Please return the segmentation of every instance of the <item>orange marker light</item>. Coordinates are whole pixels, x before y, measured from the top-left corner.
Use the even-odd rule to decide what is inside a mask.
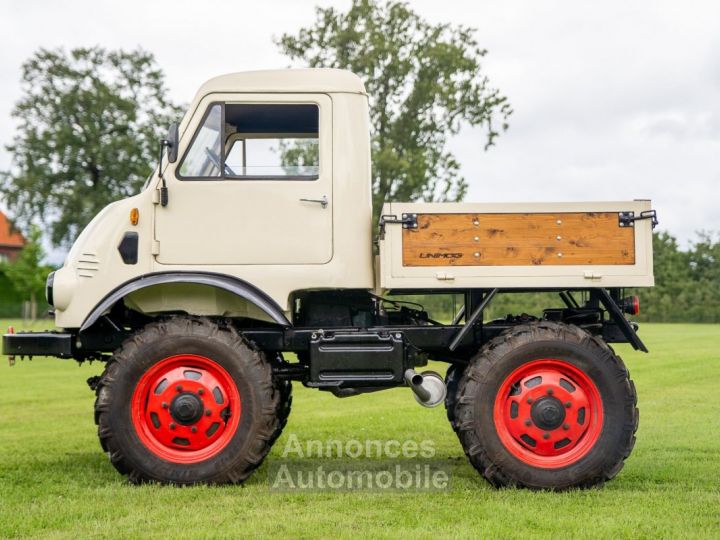
[[[133,226],[137,225],[139,220],[139,212],[137,208],[133,208],[130,212],[130,221]]]

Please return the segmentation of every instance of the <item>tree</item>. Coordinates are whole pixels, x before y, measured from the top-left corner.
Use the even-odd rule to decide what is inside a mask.
[[[4,265],[3,272],[11,283],[14,289],[30,302],[31,319],[35,320],[37,312],[37,299],[43,297],[46,279],[50,269],[42,264],[45,254],[41,244],[41,231],[39,227],[33,225],[30,229],[26,244],[13,263]]]
[[[642,321],[665,322],[720,322],[720,269],[718,265],[720,258],[720,242],[713,240],[718,236],[708,233],[698,233],[697,240],[690,243],[689,249],[681,250],[675,237],[664,231],[653,234],[653,251],[655,286],[651,288],[635,289],[627,294],[638,294],[641,299],[641,313],[638,319]]]
[[[34,222],[41,222],[47,227],[54,245],[69,244],[100,209],[112,201],[136,192],[150,172],[158,157],[158,142],[171,120],[179,117],[179,110],[166,99],[163,75],[151,54],[143,51],[110,51],[100,48],[80,48],[69,51],[41,49],[22,65],[22,88],[24,96],[15,106],[12,114],[20,123],[13,143],[6,147],[13,159],[11,170],[0,175],[0,189],[5,195],[5,202],[20,227],[25,230]]]
[[[370,97],[372,142],[374,208],[377,215],[383,202],[393,200],[455,201],[463,199],[468,185],[459,173],[459,164],[446,145],[449,136],[457,134],[463,124],[485,128],[484,150],[492,145],[501,131],[507,128],[506,120],[512,111],[506,98],[490,86],[480,63],[487,51],[478,46],[474,29],[446,24],[433,25],[424,20],[405,3],[392,1],[385,3],[374,0],[354,0],[349,10],[345,14],[332,8],[316,8],[316,20],[313,26],[301,29],[296,35],[285,34],[276,42],[284,54],[311,67],[347,68],[362,77]]]
[[[688,255],[690,274],[694,284],[692,302],[690,312],[690,320],[708,322],[720,322],[720,234],[702,231],[697,233],[698,238],[692,245]]]
[[[689,262],[693,278],[699,281],[705,281],[715,284],[715,287],[720,287],[720,233],[714,233],[705,231],[701,231],[697,233],[698,240],[693,243],[689,255]]]

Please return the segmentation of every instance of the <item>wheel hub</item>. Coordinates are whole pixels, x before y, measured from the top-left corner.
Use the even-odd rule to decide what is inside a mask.
[[[185,425],[190,425],[196,423],[202,416],[204,408],[201,399],[196,395],[190,392],[183,392],[174,398],[170,406],[170,413],[173,419],[179,423]]]
[[[178,463],[195,463],[216,455],[227,445],[237,430],[241,413],[241,400],[235,383],[226,370],[210,359],[201,356],[188,354],[169,357],[158,362],[143,375],[137,385],[132,400],[132,417],[136,432],[144,445],[161,458]]]
[[[602,430],[603,412],[599,393],[592,379],[583,371],[569,362],[553,359],[541,359],[527,362],[508,375],[499,388],[494,407],[494,420],[497,433],[501,441],[516,458],[535,466],[552,468],[565,466],[575,462],[587,453],[594,444]]]
[[[530,412],[533,423],[539,428],[545,430],[554,430],[562,425],[566,417],[565,408],[561,402],[556,397],[542,397],[533,403]]]

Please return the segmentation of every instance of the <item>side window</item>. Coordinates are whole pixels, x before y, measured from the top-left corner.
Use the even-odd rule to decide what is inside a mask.
[[[313,180],[319,178],[319,141],[318,137],[319,111],[316,104],[220,104],[212,106],[180,167],[180,176],[196,178],[218,178],[244,180],[263,179],[296,180]],[[224,126],[220,135],[219,130],[220,125]]]
[[[221,136],[222,106],[214,103],[209,110],[180,166],[180,177],[221,177]]]
[[[240,178],[246,176],[264,176],[317,177],[319,173],[319,155],[317,138],[283,137],[274,135],[269,137],[252,137],[238,138],[232,141],[226,161],[228,175]]]

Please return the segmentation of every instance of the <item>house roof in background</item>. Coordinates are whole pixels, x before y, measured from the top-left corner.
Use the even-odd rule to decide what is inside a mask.
[[[12,247],[23,248],[26,242],[22,234],[12,228],[12,226],[10,222],[4,214],[0,211],[0,246],[5,247]]]

